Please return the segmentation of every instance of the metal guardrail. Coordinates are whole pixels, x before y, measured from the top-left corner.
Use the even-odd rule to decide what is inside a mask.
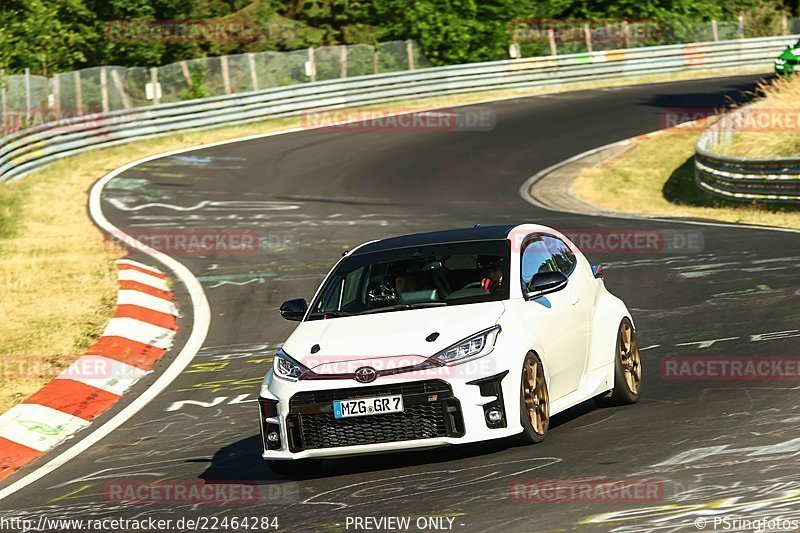
[[[726,199],[747,202],[756,202],[800,204],[800,158],[743,158],[719,154],[713,151],[722,143],[731,140],[737,124],[745,123],[738,115],[749,113],[752,108],[744,107],[726,114],[699,135],[695,148],[695,180],[699,188],[715,196]]]
[[[295,115],[319,109],[333,109],[487,90],[543,88],[585,82],[617,80],[674,72],[767,65],[788,44],[797,40],[798,36],[772,37],[618,50],[459,65],[324,81],[218,97],[146,107],[63,120],[20,131],[0,139],[0,181],[11,181],[58,159],[93,148],[105,147],[180,131],[224,126]]]

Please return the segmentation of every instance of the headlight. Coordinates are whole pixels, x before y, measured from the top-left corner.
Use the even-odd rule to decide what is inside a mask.
[[[292,381],[296,381],[309,371],[306,367],[293,359],[284,352],[283,349],[279,349],[274,358],[273,368],[276,375],[282,378]]]
[[[487,355],[493,350],[498,335],[501,329],[499,325],[495,326],[464,339],[431,357],[429,361],[435,364],[442,365],[450,365],[462,363],[469,359],[473,359]]]
[[[780,66],[785,64],[786,62],[786,61],[780,58],[777,58],[774,60],[775,64]]]

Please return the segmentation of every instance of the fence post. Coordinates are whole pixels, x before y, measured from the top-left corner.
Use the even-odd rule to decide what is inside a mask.
[[[131,106],[130,100],[127,94],[124,89],[121,79],[117,70],[111,70],[111,75],[112,81],[119,94],[124,108],[128,110]]]
[[[53,110],[57,121],[60,119],[60,74],[55,74],[52,79]]]
[[[2,130],[3,132],[7,131],[8,117],[7,100],[6,85],[5,72],[5,68],[0,71],[0,104],[2,107]]]
[[[406,52],[408,64],[408,70],[414,70],[415,68],[414,62],[413,47],[413,41],[409,38],[406,42]]]
[[[550,51],[552,56],[557,56],[557,49],[554,30],[552,28],[548,28],[547,32]]]
[[[744,37],[744,15],[741,11],[738,16],[738,35],[739,39],[743,39]]]
[[[31,81],[30,76],[30,68],[25,68],[24,73],[24,79],[26,103],[26,119],[30,121],[32,109]]]
[[[179,63],[182,73],[187,82],[188,86],[191,88],[193,84],[190,72],[188,68],[188,63],[184,60],[183,60],[179,62]]]
[[[316,71],[315,52],[314,47],[308,47],[308,58],[309,70],[308,74],[311,82],[316,82]]]
[[[150,67],[150,77],[153,93],[153,104],[157,106],[160,102],[160,97],[158,89],[158,69],[155,67]]]
[[[251,82],[252,87],[253,91],[257,91],[259,89],[257,73],[254,54],[252,53],[248,53],[247,56],[250,74]]]
[[[109,110],[109,102],[108,91],[107,76],[107,72],[105,67],[100,67],[100,78],[101,100],[102,112],[106,114]]]
[[[588,23],[583,23],[583,30],[585,43],[588,53],[593,51],[591,38],[591,34],[590,29]]]
[[[74,81],[75,97],[75,109],[76,115],[83,115],[82,87],[82,83],[80,73],[81,72],[77,70],[73,72]]]
[[[718,23],[716,19],[712,19],[711,22],[712,35],[713,41],[719,41],[718,27]]]
[[[626,49],[630,47],[629,30],[629,24],[627,20],[623,20],[622,22],[623,32],[623,44]]]
[[[347,57],[348,53],[346,45],[340,45],[340,55],[339,59],[340,65],[340,78],[347,78]]]
[[[378,75],[379,71],[379,54],[378,47],[376,46],[374,47],[373,48],[373,73]]]
[[[231,88],[229,72],[228,63],[228,56],[224,55],[219,57],[223,80],[223,85],[225,94],[231,94]]]
[[[784,13],[781,18],[781,22],[782,34],[785,35],[789,35],[788,19],[786,15]]]

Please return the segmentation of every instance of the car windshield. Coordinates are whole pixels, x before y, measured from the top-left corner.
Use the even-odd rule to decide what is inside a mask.
[[[430,245],[397,249],[353,255],[342,261],[327,281],[311,306],[310,320],[452,305],[466,304],[507,299],[509,294],[508,281],[509,245],[507,240],[492,240]]]

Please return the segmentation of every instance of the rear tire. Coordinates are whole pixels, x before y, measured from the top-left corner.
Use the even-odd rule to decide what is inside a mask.
[[[520,420],[523,430],[517,439],[522,444],[533,444],[541,442],[545,439],[549,426],[549,394],[542,364],[540,360],[533,352],[528,352],[523,364],[520,391]]]
[[[321,468],[321,461],[312,459],[300,459],[298,460],[268,460],[267,465],[273,472],[279,476],[289,478],[303,478],[314,474]]]
[[[625,317],[620,324],[617,337],[615,359],[614,388],[609,396],[603,402],[610,405],[621,405],[632,404],[638,401],[641,389],[642,369],[638,344],[635,331],[629,318]]]

